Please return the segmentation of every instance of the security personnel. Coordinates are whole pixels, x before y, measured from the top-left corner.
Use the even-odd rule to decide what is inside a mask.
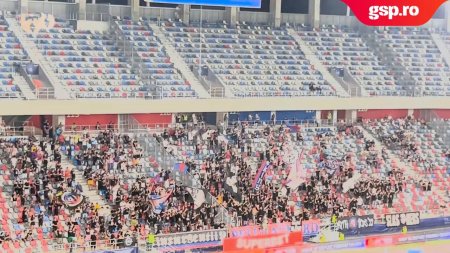
[[[155,234],[151,233],[149,233],[147,237],[147,244],[150,248],[151,247],[155,244],[156,238],[155,239]]]
[[[403,226],[402,229],[402,233],[405,234],[407,233],[407,226]]]
[[[337,217],[334,213],[331,218],[331,224],[336,224],[337,222]]]

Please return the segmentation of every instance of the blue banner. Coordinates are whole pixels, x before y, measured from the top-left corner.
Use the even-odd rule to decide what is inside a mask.
[[[123,248],[125,249],[108,250],[103,250],[91,252],[92,253],[139,253],[139,252],[138,248]]]
[[[417,225],[407,226],[408,231],[416,231],[435,228],[446,227],[450,225],[450,217],[440,217],[436,218],[423,219],[419,222],[421,223]],[[396,227],[388,227],[384,224],[376,224],[369,230],[365,231],[361,231],[355,230],[344,232],[345,236],[366,235],[372,234],[395,233],[401,232],[402,226]]]
[[[151,2],[158,3],[179,4],[200,5],[216,6],[233,7],[255,8],[261,8],[261,0],[148,0]]]
[[[346,237],[359,236],[380,234],[389,233],[397,233],[401,232],[402,228],[401,226],[397,227],[387,227],[386,224],[374,224],[371,228],[368,227],[364,229],[359,229],[355,228],[342,231]],[[438,217],[436,218],[430,218],[421,220],[420,223],[421,224],[408,226],[407,225],[408,231],[417,231],[429,229],[440,228],[446,227],[450,226],[450,217]],[[309,234],[304,234],[304,240],[307,241],[315,235]]]

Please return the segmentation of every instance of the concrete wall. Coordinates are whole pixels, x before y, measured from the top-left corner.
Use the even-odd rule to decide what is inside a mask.
[[[107,32],[109,29],[109,24],[108,22],[94,21],[78,20],[77,23],[77,30],[86,30],[102,32]]]
[[[253,111],[304,110],[347,110],[394,109],[450,109],[450,99],[447,97],[420,97],[416,98],[396,97],[364,98],[335,98],[313,97],[281,98],[259,98],[237,99],[179,99],[175,101],[171,99],[159,100],[127,99],[101,99],[67,100],[44,100],[30,101],[14,100],[0,101],[0,115],[39,115],[44,112],[49,115],[88,114],[120,114],[143,113],[208,112]]]

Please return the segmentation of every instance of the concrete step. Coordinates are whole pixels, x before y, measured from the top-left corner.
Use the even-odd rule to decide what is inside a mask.
[[[86,179],[83,176],[83,172],[80,171],[76,169],[74,165],[66,158],[68,157],[63,157],[61,164],[63,168],[70,167],[74,170],[75,177],[75,181],[81,185],[83,191],[83,195],[88,198],[89,202],[93,203],[97,203],[104,207],[109,206],[109,204],[104,200],[102,196],[99,195],[96,189],[94,189],[90,190],[87,183]],[[106,214],[110,214],[111,207],[105,210]]]
[[[332,76],[328,70],[317,57],[307,44],[303,41],[296,31],[291,28],[288,28],[287,30],[290,36],[294,38],[294,39],[298,44],[301,50],[305,55],[307,59],[309,59],[312,65],[321,73],[323,77],[335,90],[337,95],[341,97],[348,97],[350,96],[347,92],[333,76]]]
[[[20,89],[24,97],[28,100],[33,100],[37,99],[36,95],[31,89],[29,85],[25,79],[22,76],[18,75],[14,75],[15,83]]]
[[[158,26],[154,24],[149,24],[150,27],[163,44],[166,49],[168,55],[174,64],[174,65],[181,73],[186,80],[190,83],[192,87],[197,93],[200,98],[209,98],[211,97],[207,90],[203,86],[200,82],[191,71],[186,63],[180,55],[175,49],[166,37],[164,33],[163,34]]]
[[[29,38],[22,30],[22,29],[18,23],[14,18],[4,18],[8,24],[9,28],[20,42],[27,54],[34,63],[39,65],[42,73],[49,79],[52,86],[55,92],[56,98],[63,99],[71,99],[70,94],[67,90],[67,88],[60,79],[56,77],[54,70],[50,67],[51,63],[43,56],[32,39]]]

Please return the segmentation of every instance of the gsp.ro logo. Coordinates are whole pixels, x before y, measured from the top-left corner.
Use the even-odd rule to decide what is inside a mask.
[[[373,20],[377,20],[381,17],[386,17],[390,20],[391,20],[395,17],[402,16],[409,16],[414,17],[419,15],[420,10],[418,6],[403,6],[403,9],[401,13],[400,10],[398,6],[371,6],[369,9],[369,19]]]
[[[368,0],[364,1],[360,0],[341,0],[347,4],[361,22],[369,26],[419,26],[428,22],[437,10],[441,4],[447,0],[394,0],[396,1],[388,0]]]

